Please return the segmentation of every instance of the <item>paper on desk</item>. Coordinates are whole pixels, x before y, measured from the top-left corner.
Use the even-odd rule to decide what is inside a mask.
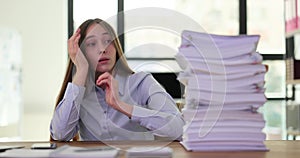
[[[24,146],[17,145],[13,145],[7,146],[0,145],[0,152],[1,152],[12,149],[17,149],[24,148]]]
[[[45,150],[47,149],[43,150],[39,150],[23,149],[11,149],[13,150],[8,150],[2,153],[0,153],[0,157],[28,157],[33,158],[38,157],[40,158],[49,157],[50,153],[54,151],[52,150]]]
[[[219,114],[218,111],[211,108],[210,111],[210,115],[207,115],[206,117],[207,109],[197,108],[199,109],[191,109],[183,108],[182,111],[182,113],[186,122],[197,121],[204,121],[215,120],[215,117],[218,116],[218,121],[225,120],[230,121],[235,120],[262,121],[264,118],[262,113],[254,112],[247,110],[227,110],[226,108],[222,109],[222,113]]]
[[[51,153],[50,157],[72,157],[76,156],[78,158],[83,157],[87,157],[91,158],[95,157],[100,158],[114,158],[118,156],[118,152],[119,152],[117,149],[105,146],[95,147],[78,147],[66,145],[64,145],[57,150]]]
[[[161,147],[149,146],[147,147],[133,147],[127,150],[126,157],[129,158],[163,158],[170,158],[172,157],[173,149],[169,147]]]
[[[41,150],[21,149],[8,150],[8,151],[1,153],[0,152],[0,157],[29,157],[33,158],[37,157],[41,158],[48,157],[77,157],[75,158],[85,157],[94,158],[92,157],[103,158],[113,158],[117,157],[118,153],[118,150],[113,148],[107,147],[93,147],[91,148],[77,147],[66,145],[65,145],[53,150],[47,150],[45,149]]]
[[[180,142],[184,147],[186,150],[191,151],[268,151],[268,150],[264,144],[260,145],[234,145],[228,144],[223,145],[219,145],[218,146],[219,142],[214,143],[216,144],[210,145],[201,145],[201,143],[195,144],[197,145],[192,145],[184,142]]]
[[[229,65],[234,65],[253,64],[262,63],[262,59],[263,59],[262,55],[257,52],[253,52],[246,55],[238,56],[228,59],[224,60],[223,59],[221,63],[220,60],[216,59],[210,59],[200,58],[198,57],[196,58],[185,55],[182,51],[181,53],[177,53],[175,56],[175,58],[179,65],[182,69],[186,69],[186,68],[189,64],[191,67],[195,67],[200,63],[212,64],[228,66]]]

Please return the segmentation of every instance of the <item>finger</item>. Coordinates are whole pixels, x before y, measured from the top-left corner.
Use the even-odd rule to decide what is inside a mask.
[[[69,39],[69,40],[73,41],[80,31],[80,29],[77,29]]]
[[[75,33],[74,31],[74,34],[70,37],[68,41],[68,45],[69,45],[74,48],[74,46],[77,46],[74,44],[77,44],[80,37],[80,29],[77,29]],[[74,50],[73,48],[72,50]]]
[[[74,33],[68,41],[68,46],[69,46],[72,51],[74,47],[74,43],[76,39],[78,36],[78,34]]]
[[[110,79],[111,77],[111,75],[107,72],[104,73],[98,77],[97,82],[100,81],[104,79]]]
[[[104,85],[108,85],[109,82],[105,79],[106,80],[102,80],[98,82],[97,83],[98,86]]]
[[[73,51],[74,49],[74,47],[71,41],[68,41],[68,50],[69,54],[71,55]],[[71,54],[70,54],[70,53],[71,53]]]
[[[69,53],[73,53],[74,49],[75,49],[74,46],[73,42],[69,40],[68,43],[68,51]]]
[[[109,84],[109,82],[110,84],[109,79],[108,79],[104,78],[106,79],[97,80],[96,84],[99,86],[103,84]]]
[[[110,87],[109,82],[106,78],[105,80],[100,81],[96,84],[103,89],[103,90]]]
[[[74,34],[74,41],[75,41],[80,38],[81,35],[80,30],[81,29],[77,29],[77,30]]]
[[[71,54],[72,52],[72,54],[77,52],[78,48],[79,47],[78,42],[81,36],[80,31],[80,29],[77,29],[76,31],[68,41],[68,49]]]
[[[74,41],[75,42],[73,43],[78,45],[78,42],[81,36],[81,34],[78,34],[75,39]]]

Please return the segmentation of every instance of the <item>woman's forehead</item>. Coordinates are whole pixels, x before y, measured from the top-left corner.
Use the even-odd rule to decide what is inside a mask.
[[[110,36],[109,32],[102,26],[100,24],[94,23],[96,24],[92,24],[87,30],[87,36],[91,35],[102,36]]]

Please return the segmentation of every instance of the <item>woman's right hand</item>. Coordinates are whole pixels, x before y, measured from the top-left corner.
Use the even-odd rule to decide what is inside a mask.
[[[74,76],[73,75],[72,83],[73,83],[80,86],[84,86],[85,84],[88,72],[88,68],[89,68],[87,59],[86,58],[80,48],[78,44],[80,37],[80,29],[78,29],[72,36],[68,41],[68,51],[70,58],[76,67],[76,72]]]
[[[71,37],[68,41],[68,52],[70,57],[72,61],[75,65],[77,69],[87,69],[88,67],[88,62],[86,58],[82,52],[78,44],[81,35],[80,33],[80,29],[78,28],[74,34]]]

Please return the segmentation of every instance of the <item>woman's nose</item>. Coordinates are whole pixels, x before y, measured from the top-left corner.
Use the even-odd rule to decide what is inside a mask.
[[[107,52],[105,50],[101,50],[100,49],[99,54],[103,54]]]

